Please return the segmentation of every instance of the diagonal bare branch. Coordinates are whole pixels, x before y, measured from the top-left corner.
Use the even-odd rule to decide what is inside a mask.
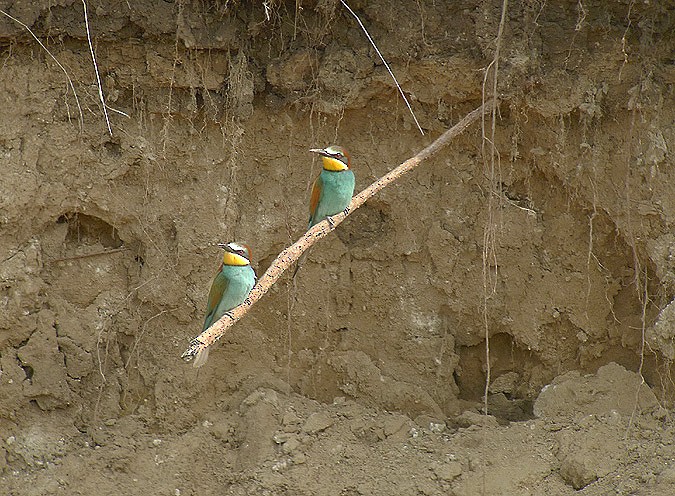
[[[240,305],[233,309],[191,341],[189,348],[180,356],[189,362],[198,354],[214,343],[231,327],[247,313],[252,305],[262,297],[288,268],[311,246],[334,230],[346,217],[381,190],[417,166],[423,161],[435,155],[453,139],[484,114],[493,110],[495,104],[494,100],[490,100],[468,114],[454,126],[417,154],[404,162],[352,198],[351,202],[346,212],[339,213],[331,217],[331,222],[325,220],[317,224],[310,229],[295,243],[281,252],[252,290],[246,300]]]

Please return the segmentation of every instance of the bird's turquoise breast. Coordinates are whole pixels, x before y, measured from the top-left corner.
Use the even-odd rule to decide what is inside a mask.
[[[325,217],[334,215],[344,210],[349,204],[353,195],[355,184],[355,178],[354,174],[351,170],[337,171],[329,171],[324,169],[321,173],[322,188],[315,214],[310,220],[310,224],[313,225],[323,220]]]
[[[208,328],[210,325],[222,317],[224,313],[234,308],[243,302],[255,284],[255,273],[250,265],[240,266],[223,265],[221,270],[217,277],[223,277],[228,281],[220,301],[212,315],[207,315],[204,325],[204,329]]]

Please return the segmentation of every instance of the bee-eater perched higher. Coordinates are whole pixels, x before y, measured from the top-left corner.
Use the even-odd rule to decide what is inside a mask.
[[[355,176],[350,168],[351,162],[348,152],[340,146],[334,145],[321,149],[310,149],[311,152],[317,153],[321,156],[323,168],[313,185],[310,201],[310,215],[308,229],[319,223],[326,218],[344,211],[351,201],[355,185]],[[307,256],[308,250],[299,257],[293,276],[294,278]]]
[[[322,149],[311,149],[310,151],[321,155],[323,170],[314,183],[310,201],[310,210],[309,229],[327,217],[341,212],[346,209],[352,199],[355,183],[354,173],[350,169],[350,157],[346,150],[339,146],[333,145]]]
[[[256,275],[250,264],[251,256],[251,250],[246,244],[231,242],[227,244],[219,244],[225,251],[222,262],[210,288],[208,299],[206,315],[203,326],[202,332],[207,329],[227,312],[241,304],[246,298],[256,282]],[[193,365],[198,368],[205,363],[208,357],[208,348],[204,348],[197,356]]]

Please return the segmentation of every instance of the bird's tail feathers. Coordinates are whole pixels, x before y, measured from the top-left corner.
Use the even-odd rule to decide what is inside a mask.
[[[206,362],[208,360],[209,352],[209,348],[205,348],[199,351],[194,359],[193,366],[195,368],[199,368],[203,366]]]

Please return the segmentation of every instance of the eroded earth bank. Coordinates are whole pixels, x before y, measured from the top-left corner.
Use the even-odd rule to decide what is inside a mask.
[[[208,288],[221,257],[217,242],[242,239],[252,246],[259,275],[306,227],[309,189],[321,166],[307,149],[338,142],[350,150],[359,190],[423,148],[492,94],[501,1],[350,1],[396,74],[426,135],[421,135],[381,61],[350,13],[338,1],[87,1],[87,23],[81,1],[3,1],[0,6],[0,493],[20,496],[54,494],[533,495],[675,495],[672,361],[675,356],[675,196],[674,13],[670,2],[523,1],[506,4],[498,70],[496,121],[474,124],[439,154],[373,198],[313,249],[293,285],[286,276],[212,350],[207,365],[197,372],[179,356],[201,329]],[[489,337],[488,417],[481,413],[487,372],[486,333]],[[88,41],[88,30],[100,80],[100,91]],[[108,130],[100,92],[107,101]]]

